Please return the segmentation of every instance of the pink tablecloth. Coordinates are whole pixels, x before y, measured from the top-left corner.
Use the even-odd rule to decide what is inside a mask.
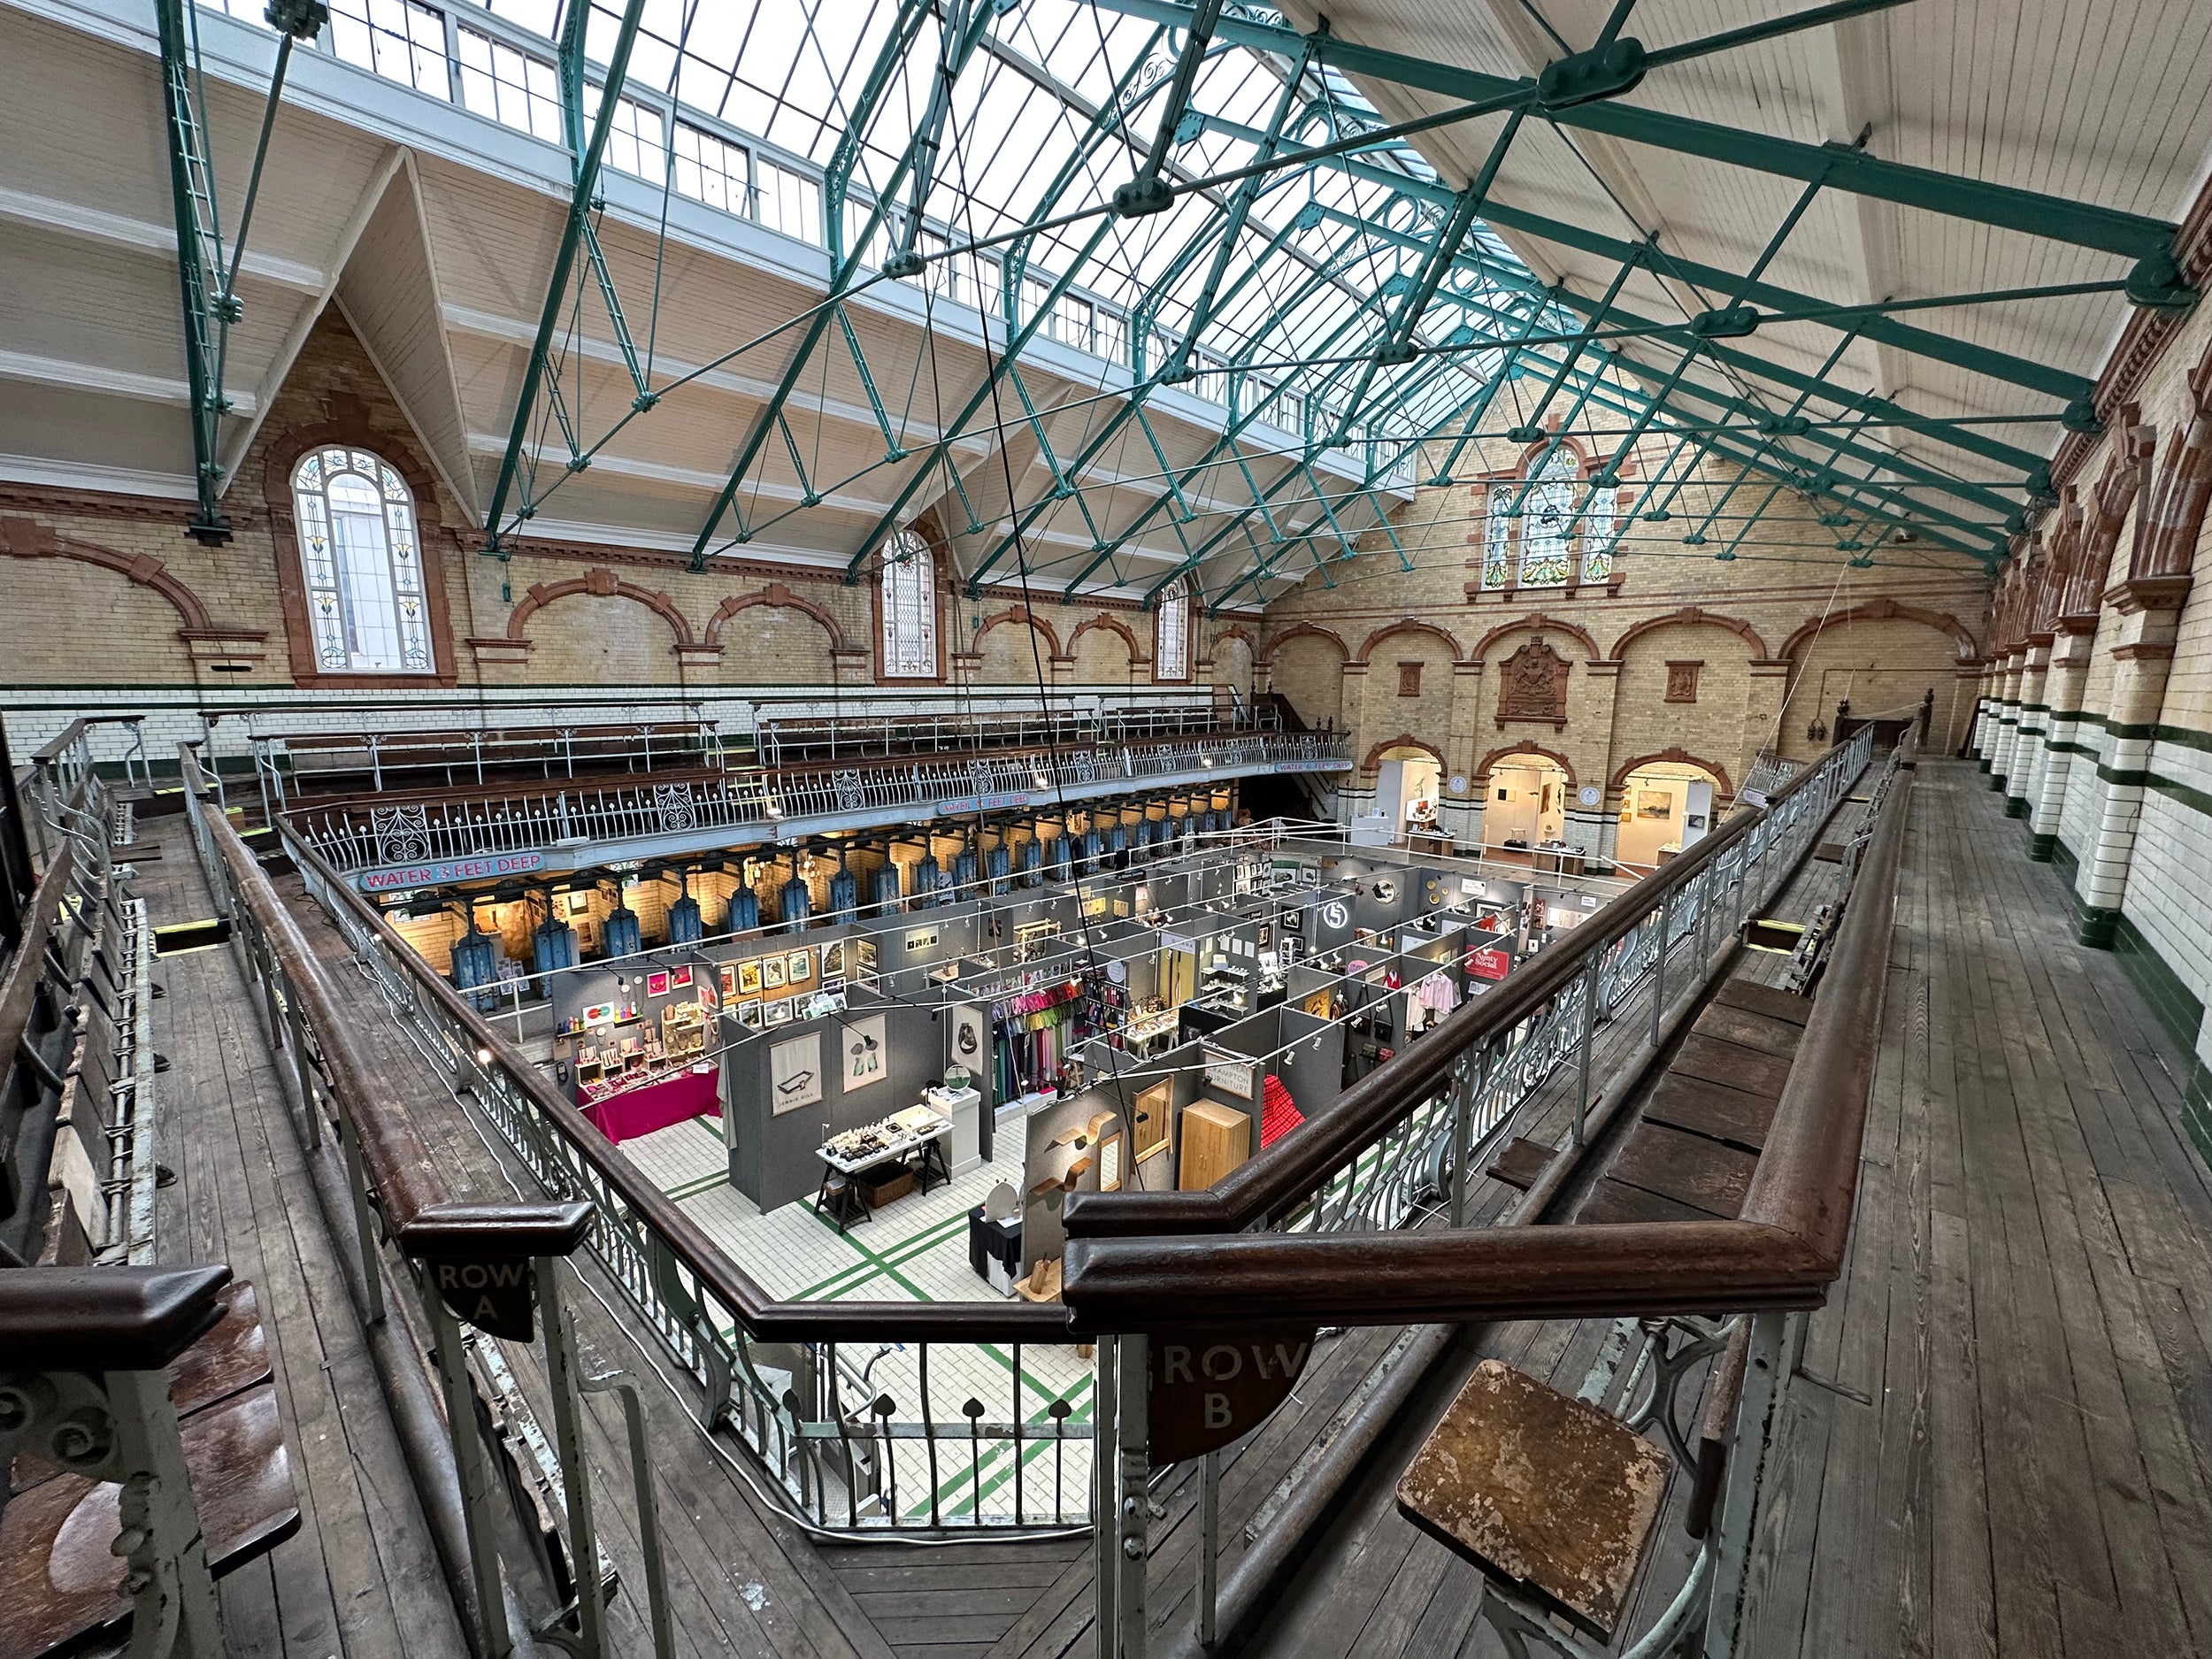
[[[717,1067],[708,1066],[703,1069],[687,1069],[659,1081],[629,1089],[583,1106],[585,1116],[611,1141],[618,1143],[701,1115],[719,1115]]]

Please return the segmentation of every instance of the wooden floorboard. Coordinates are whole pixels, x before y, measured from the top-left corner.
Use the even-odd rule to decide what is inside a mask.
[[[1973,769],[1935,761],[1920,767],[1898,903],[1883,1041],[1869,1113],[1858,1215],[1844,1279],[1809,1324],[1749,1571],[1744,1652],[1762,1655],[1997,1655],[2212,1651],[2212,1184],[2179,1130],[2177,1083],[2188,1068],[2113,957],[2073,943],[2062,878],[2023,856],[2023,835]],[[1272,1655],[1490,1655],[1502,1650],[1472,1627],[1473,1575],[1394,1514],[1379,1470],[1248,1651]],[[1586,1363],[1595,1321],[1517,1337],[1511,1362],[1571,1393]],[[1652,1617],[1687,1559],[1672,1527],[1639,1591],[1637,1619]],[[1801,919],[1834,891],[1837,867],[1816,864],[1771,915]],[[1787,958],[1753,955],[1744,975],[1778,984]]]
[[[2212,1181],[2178,1128],[2182,1055],[2110,956],[2073,943],[2062,877],[2021,856],[2022,833],[1971,768],[1931,761],[1916,778],[1855,1230],[1844,1278],[1809,1327],[1748,1574],[1747,1654],[2009,1655],[2212,1652]],[[162,1195],[166,1258],[230,1260],[261,1286],[306,1518],[300,1535],[223,1588],[237,1652],[459,1654],[434,1561],[232,955],[216,950],[162,964],[175,1186]],[[577,1282],[571,1286],[589,1368],[621,1367],[644,1383],[683,1652],[855,1659],[1087,1659],[1092,1644],[1089,1541],[1082,1538],[933,1548],[818,1544],[764,1501],[702,1435],[649,1352]],[[1395,1515],[1394,1475],[1427,1425],[1417,1414],[1355,1483],[1319,1555],[1295,1578],[1247,1651],[1307,1659],[1489,1659],[1503,1651],[1473,1623],[1474,1571]],[[1371,1329],[1327,1340],[1288,1405],[1224,1461],[1221,1565],[1233,1568],[1271,1499],[1313,1463],[1404,1333]],[[389,1025],[373,1022],[378,1063],[422,1078],[406,1104],[456,1187],[504,1196],[514,1176]],[[1496,1326],[1448,1355],[1439,1378],[1494,1356],[1574,1393],[1612,1322]],[[1188,1620],[1195,1567],[1195,1485],[1185,1475],[1158,1490],[1149,1599],[1156,1640]],[[182,843],[141,880],[162,922],[208,912]],[[598,1490],[618,1495],[631,1473],[620,1425],[603,1395],[586,1412]],[[1647,1621],[1681,1580],[1691,1549],[1672,1519],[1635,1596],[1635,1620]],[[1567,1080],[1554,1079],[1513,1127],[1547,1147],[1568,1139]],[[1816,863],[1767,913],[1801,922],[1838,891],[1839,867]],[[620,1495],[608,1496],[607,1549],[634,1586],[635,1526]],[[1480,1218],[1495,1220],[1520,1194],[1491,1179],[1475,1185]],[[1789,959],[1752,953],[1741,977],[1778,986]],[[1600,1068],[1632,1049],[1641,1021],[1607,1030]],[[642,1603],[625,1594],[620,1633],[641,1637]],[[526,1392],[543,1385],[526,1354],[508,1350]],[[303,903],[301,918],[336,963],[335,944]]]
[[[303,1526],[297,1534],[218,1586],[230,1654],[464,1656],[466,1651],[421,1509],[288,1118],[288,1100],[263,1046],[257,1012],[233,949],[221,947],[157,959],[153,976],[166,994],[153,1003],[155,1048],[172,1063],[157,1082],[159,1159],[176,1177],[158,1195],[157,1255],[165,1262],[222,1262],[256,1285]],[[141,864],[131,884],[157,926],[205,918],[213,907],[178,820],[156,821],[164,856]]]

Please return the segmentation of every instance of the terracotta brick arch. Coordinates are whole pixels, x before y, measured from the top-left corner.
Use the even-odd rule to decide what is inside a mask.
[[[1607,660],[1589,632],[1572,623],[1538,612],[1505,623],[1487,633],[1472,651],[1470,659],[1479,666],[1486,660],[1491,647],[1498,641],[1519,632],[1557,632],[1571,637],[1582,646],[1590,661]]]
[[[1764,641],[1754,626],[1747,621],[1704,611],[1692,604],[1663,616],[1647,618],[1627,627],[1615,642],[1611,655],[1616,662],[1624,658],[1628,646],[1641,636],[1671,626],[1709,626],[1733,631],[1747,641],[1754,661],[1770,661]]]
[[[1017,604],[986,618],[977,631],[971,650],[979,650],[982,638],[994,628],[1003,624],[1025,624],[1042,634],[1050,646],[1052,656],[1065,656],[1056,631],[1046,618],[1037,615],[1026,605]]]
[[[1883,597],[1870,600],[1824,618],[1810,618],[1785,641],[1778,655],[1780,659],[1792,659],[1800,649],[1824,629],[1855,620],[1901,619],[1917,622],[1947,634],[1956,642],[1956,659],[1962,663],[1976,661],[1980,652],[1970,631],[1952,614],[1900,603],[1893,599]]]
[[[1617,793],[1624,788],[1630,774],[1647,764],[1663,763],[1692,765],[1703,770],[1716,780],[1721,796],[1732,799],[1734,791],[1726,769],[1718,764],[1693,754],[1679,747],[1671,747],[1665,749],[1640,756],[1624,762],[1613,774],[1608,787]]]
[[[1066,642],[1066,654],[1072,656],[1076,643],[1087,634],[1098,630],[1109,631],[1120,635],[1127,646],[1133,663],[1147,660],[1135,633],[1125,623],[1109,614],[1102,612],[1083,621],[1071,631]]]
[[[1560,752],[1544,748],[1532,741],[1525,741],[1496,749],[1486,754],[1470,777],[1477,781],[1486,779],[1495,764],[1519,757],[1532,757],[1546,759],[1559,766],[1565,774],[1570,787],[1577,787],[1577,774],[1572,764]]]
[[[826,609],[799,595],[780,583],[771,582],[760,592],[725,599],[710,619],[704,632],[704,643],[718,647],[723,628],[731,618],[750,609],[762,606],[795,610],[810,618],[826,631],[833,653],[845,651],[848,645],[833,616]]]
[[[1314,624],[1302,622],[1293,625],[1266,640],[1263,649],[1256,653],[1256,667],[1271,665],[1281,648],[1291,640],[1301,637],[1315,637],[1322,639],[1335,646],[1348,663],[1354,660],[1351,649],[1344,639],[1332,629]]]
[[[526,639],[526,623],[536,611],[556,600],[580,594],[624,597],[648,607],[670,625],[677,647],[687,647],[696,643],[688,623],[665,592],[649,591],[618,578],[610,568],[594,567],[582,577],[533,586],[509,615],[506,638],[518,641]]]
[[[1213,638],[1217,646],[1223,640],[1233,638],[1241,640],[1254,654],[1256,661],[1258,656],[1258,645],[1252,633],[1240,623],[1232,623],[1217,628]]]
[[[159,559],[151,556],[126,554],[71,538],[58,536],[45,526],[27,517],[0,516],[0,555],[23,559],[58,558],[87,564],[118,572],[133,583],[157,593],[177,613],[187,634],[213,632],[214,626],[200,597]]]
[[[1445,644],[1455,662],[1463,660],[1460,642],[1445,629],[1433,624],[1413,619],[1405,619],[1378,629],[1368,637],[1360,649],[1358,655],[1349,660],[1361,664],[1370,663],[1374,648],[1390,638],[1412,634],[1424,634],[1432,636]]]
[[[1394,749],[1410,749],[1418,750],[1434,759],[1442,772],[1449,775],[1451,770],[1440,750],[1435,746],[1402,732],[1398,736],[1385,739],[1372,746],[1361,764],[1360,776],[1375,775],[1386,752]]]

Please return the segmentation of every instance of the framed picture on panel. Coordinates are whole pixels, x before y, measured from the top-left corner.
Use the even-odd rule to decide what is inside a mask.
[[[780,956],[771,956],[762,959],[760,964],[763,988],[767,989],[781,989],[787,985],[786,960]]]
[[[671,987],[671,975],[666,972],[658,972],[647,975],[646,994],[650,997],[664,996],[669,994]]]
[[[845,972],[844,959],[845,947],[843,941],[827,942],[821,947],[821,972],[826,980],[831,979],[841,979]]]
[[[757,958],[741,963],[738,967],[739,990],[741,995],[757,995],[763,989],[762,964]]]
[[[689,988],[694,984],[694,968],[687,964],[676,967],[671,970],[669,978],[671,990]]]
[[[795,987],[808,983],[812,979],[812,956],[810,950],[802,949],[789,953],[787,963],[788,983]]]
[[[793,1002],[788,997],[767,1002],[764,1005],[764,1021],[766,1026],[772,1028],[787,1025],[793,1021],[795,1012]]]

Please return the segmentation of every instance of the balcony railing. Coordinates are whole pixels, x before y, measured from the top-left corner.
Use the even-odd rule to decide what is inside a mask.
[[[1867,829],[1842,862],[1850,893],[1825,977],[1738,1220],[1574,1226],[1463,1226],[1470,1148],[1500,1069],[1549,1062],[1555,1079],[1568,1056],[1527,1033],[1558,1027],[1578,1069],[1568,1087],[1574,1134],[1516,1214],[1532,1223],[1579,1163],[1578,1149],[1613,1118],[1734,950],[1737,929],[1798,865],[1870,757],[1871,733],[1861,732],[1796,776],[1767,809],[1753,809],[1620,896],[1572,937],[1341,1096],[1339,1103],[1202,1194],[1079,1194],[1066,1206],[1065,1294],[1076,1330],[1101,1337],[1102,1370],[1119,1378],[1098,1431],[1118,1534],[1098,1548],[1099,1659],[1138,1659],[1146,1652],[1145,1574],[1149,1505],[1128,1500],[1146,1477],[1148,1342],[1161,1329],[1231,1333],[1261,1317],[1289,1326],[1402,1324],[1438,1330],[1487,1321],[1609,1317],[1645,1321],[1654,1365],[1678,1374],[1691,1347],[1712,1353],[1728,1333],[1695,1317],[1734,1317],[1736,1393],[1717,1387],[1709,1403],[1709,1437],[1732,1448],[1712,1491],[1721,1520],[1696,1517],[1700,1549],[1684,1589],[1634,1652],[1666,1652],[1701,1612],[1704,1655],[1731,1655],[1763,1471],[1770,1465],[1793,1317],[1819,1304],[1842,1269],[1877,1044],[1909,779],[1901,748],[1874,792]],[[1648,1033],[1591,1094],[1590,1035],[1638,957],[1645,938]],[[1432,1148],[1448,1132],[1455,1154],[1443,1164],[1447,1225],[1384,1231],[1372,1196],[1439,1161]],[[1271,1539],[1245,1552],[1225,1592],[1232,1624],[1251,1620],[1290,1566],[1289,1543]],[[1210,1643],[1218,1629],[1208,1542],[1202,1541],[1197,1640]],[[1200,1473],[1202,1532],[1217,1468],[1210,1460]]]
[[[930,817],[1048,805],[1062,798],[1156,783],[1271,770],[1341,770],[1350,765],[1347,739],[1321,733],[1232,732],[1148,742],[972,755],[964,759],[889,760],[741,772],[657,776],[653,779],[511,789],[453,800],[382,803],[371,799],[296,807],[286,815],[286,828],[341,873],[488,859],[550,849],[684,836],[709,845],[715,833],[755,840],[785,824],[869,816]]]

